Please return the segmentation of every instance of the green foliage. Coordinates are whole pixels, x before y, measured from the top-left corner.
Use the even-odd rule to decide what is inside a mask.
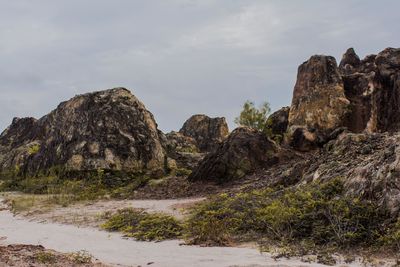
[[[122,209],[108,219],[107,222],[102,225],[102,228],[109,231],[117,231],[122,232],[127,236],[132,237],[138,240],[149,241],[159,241],[178,238],[182,235],[182,227],[179,222],[175,219],[173,217],[161,214],[150,214],[141,210],[127,209]]]
[[[400,219],[399,217],[395,224],[394,225],[388,229],[387,234],[382,237],[381,238],[381,242],[382,240],[383,244],[391,248],[395,251],[400,251]]]
[[[239,117],[235,118],[235,123],[240,126],[245,126],[264,132],[267,128],[267,118],[271,110],[268,102],[264,102],[259,108],[256,108],[254,102],[248,101],[246,101],[243,106],[243,109],[240,114]]]
[[[40,252],[36,253],[34,257],[35,257],[36,261],[42,264],[52,264],[56,263],[57,259],[56,255],[50,252],[42,251],[44,252]]]
[[[264,190],[238,194],[230,196],[222,195],[195,208],[186,224],[186,238],[193,243],[201,243],[223,245],[232,240],[242,239],[248,235],[256,236],[258,240],[263,240],[264,245],[272,243],[279,244],[290,244],[302,242],[307,242],[311,246],[334,246],[338,248],[344,248],[355,246],[369,245],[382,234],[381,227],[389,215],[379,212],[374,203],[344,196],[343,184],[339,178],[326,183],[315,183],[305,186],[280,191]]]
[[[9,172],[0,176],[0,191],[19,191],[24,193],[58,195],[63,197],[58,199],[61,201],[65,200],[64,203],[70,202],[72,198],[76,200],[92,200],[108,196],[116,198],[128,198],[134,194],[135,190],[145,185],[150,179],[148,176],[144,175],[119,172],[99,169],[99,170],[88,172],[66,172],[59,168],[52,168],[44,172],[40,172],[34,176],[23,177],[14,173],[18,170]]]

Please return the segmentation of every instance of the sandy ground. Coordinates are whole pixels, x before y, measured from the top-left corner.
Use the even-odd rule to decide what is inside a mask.
[[[186,214],[187,208],[195,204],[204,200],[204,198],[190,198],[188,199],[154,200],[103,200],[95,202],[81,203],[72,204],[66,207],[58,206],[48,209],[39,209],[35,210],[35,208],[29,210],[18,214],[20,217],[24,217],[30,220],[40,222],[50,222],[75,225],[84,227],[86,226],[95,227],[99,227],[105,220],[103,215],[108,212],[113,213],[119,209],[128,208],[144,209],[148,212],[159,212],[169,214],[181,220]]]
[[[154,200],[101,201],[90,204],[75,204],[68,207],[60,207],[44,212],[33,212],[16,216],[9,212],[6,205],[0,205],[0,245],[16,244],[39,245],[64,253],[86,250],[97,259],[102,262],[114,266],[127,266],[200,267],[250,266],[254,267],[279,266],[324,266],[316,263],[305,263],[298,259],[284,259],[276,261],[268,254],[262,254],[256,249],[249,247],[234,248],[230,247],[203,247],[182,245],[182,241],[176,240],[160,242],[141,242],[130,239],[124,239],[120,234],[101,231],[91,226],[97,226],[101,220],[99,214],[127,207],[142,208],[150,212],[163,212],[181,218],[186,215],[184,209],[204,199],[198,198],[194,199]],[[342,266],[365,266],[358,260],[350,265],[339,265]],[[378,263],[376,266],[383,266]]]
[[[9,211],[0,211],[0,236],[5,236],[7,239],[0,241],[0,244],[26,244],[41,245],[47,248],[66,253],[83,250],[87,251],[102,262],[116,266],[142,266],[185,267],[190,266],[195,267],[250,266],[323,266],[318,264],[305,264],[296,260],[284,260],[277,263],[267,255],[262,255],[256,249],[244,248],[206,247],[190,246],[182,246],[181,241],[175,240],[155,243],[153,242],[140,242],[132,240],[123,239],[121,235],[114,233],[109,233],[91,228],[81,228],[71,225],[64,225],[52,223],[40,223],[14,217]]]

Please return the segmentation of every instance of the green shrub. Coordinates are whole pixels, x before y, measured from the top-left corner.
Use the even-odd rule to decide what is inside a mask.
[[[343,183],[339,178],[326,183],[313,183],[309,185],[278,191],[264,190],[238,194],[230,196],[222,195],[200,206],[194,208],[186,224],[186,237],[190,242],[197,243],[224,245],[231,240],[242,239],[249,235],[254,237],[266,244],[273,242],[277,244],[286,244],[297,243],[306,241],[314,246],[324,246],[328,245],[343,248],[354,246],[369,245],[382,234],[382,225],[389,216],[385,213],[380,212],[374,203],[344,196]]]
[[[182,227],[173,217],[160,214],[147,214],[139,223],[136,227],[131,227],[130,229],[126,229],[126,232],[129,233],[128,236],[132,236],[138,240],[149,241],[160,241],[170,239],[176,239],[182,235]]]
[[[132,227],[134,227],[138,225],[140,221],[144,219],[145,215],[144,211],[127,208],[126,209],[122,209],[117,211],[117,213],[110,217],[107,221],[107,222],[102,225],[102,228],[109,231],[117,231],[124,232]]]
[[[108,219],[107,222],[102,225],[102,228],[109,231],[116,231],[123,232],[126,236],[133,237],[138,240],[149,241],[158,241],[179,238],[182,234],[182,227],[179,222],[175,219],[173,217],[161,214],[149,214],[141,210],[127,209],[122,209]]]
[[[395,251],[400,251],[400,218],[398,218],[398,220],[393,225],[393,226],[388,229],[386,235],[385,235],[382,237],[381,238],[382,243]]]
[[[36,261],[42,264],[52,264],[56,263],[57,259],[56,255],[50,252],[42,251],[44,252],[40,252],[36,253],[34,257],[35,257]]]

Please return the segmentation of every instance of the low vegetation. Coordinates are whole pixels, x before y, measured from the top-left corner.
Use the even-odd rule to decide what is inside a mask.
[[[160,241],[170,239],[176,239],[182,236],[182,226],[176,219],[171,216],[160,214],[151,214],[147,213],[142,210],[128,209],[123,209],[108,218],[107,222],[102,225],[102,228],[109,231],[118,231],[124,233],[127,237],[132,237],[138,240],[147,241]]]
[[[356,198],[344,196],[343,183],[339,178],[326,183],[315,183],[305,186],[281,190],[266,189],[233,195],[223,194],[193,209],[191,214],[185,225],[185,237],[191,244],[226,245],[239,241],[257,240],[263,250],[279,247],[281,255],[303,255],[308,253],[325,251],[329,248],[336,250],[377,246],[377,240],[381,240],[378,246],[388,246],[398,250],[400,228],[398,222],[393,224],[388,213],[380,211],[374,202],[360,200]]]
[[[16,167],[16,170],[0,174],[0,191],[17,191],[29,194],[47,195],[52,198],[53,202],[65,206],[73,202],[85,200],[94,200],[100,198],[109,197],[119,199],[123,199],[131,197],[137,189],[148,183],[151,180],[150,177],[144,174],[134,174],[115,171],[107,171],[100,169],[96,171],[84,172],[68,173],[59,168],[53,168],[45,173],[39,173],[34,176],[29,176],[25,177],[20,175],[19,171]]]

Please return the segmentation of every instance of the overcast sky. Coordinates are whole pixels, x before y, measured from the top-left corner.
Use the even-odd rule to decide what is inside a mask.
[[[0,0],[0,131],[9,125],[13,117],[33,116],[39,118],[55,108],[59,102],[70,98],[77,94],[121,86],[129,88],[147,107],[154,115],[162,131],[178,130],[186,119],[193,114],[202,113],[212,116],[225,116],[233,128],[233,119],[239,112],[244,101],[248,99],[258,103],[269,101],[274,110],[290,104],[298,65],[314,54],[326,54],[335,56],[338,60],[348,47],[353,47],[360,56],[379,52],[387,47],[400,47],[400,1],[396,0],[337,0],[333,1],[293,0],[278,1],[258,0],[53,0]]]

